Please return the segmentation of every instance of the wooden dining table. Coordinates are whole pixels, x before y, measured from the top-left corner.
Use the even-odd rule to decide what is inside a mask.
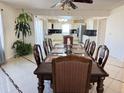
[[[52,65],[51,63],[53,58],[56,58],[60,56],[67,56],[68,54],[66,52],[66,48],[64,51],[65,45],[56,44],[50,54],[46,57],[45,62],[43,62],[38,66],[34,72],[35,75],[37,75],[38,81],[38,93],[43,93],[44,87],[44,80],[52,80]],[[91,77],[90,81],[91,83],[96,82],[97,84],[97,88],[96,86],[97,93],[103,93],[104,89],[104,85],[103,83],[105,79],[105,77],[109,76],[107,72],[95,62],[93,60],[92,64]],[[70,54],[82,56],[88,57],[90,58],[87,54],[82,46],[79,45],[81,44],[78,44],[73,46],[72,44],[71,49],[73,50],[75,50],[70,53]],[[76,51],[80,50],[79,51],[79,52]],[[75,51],[77,52],[74,52]]]

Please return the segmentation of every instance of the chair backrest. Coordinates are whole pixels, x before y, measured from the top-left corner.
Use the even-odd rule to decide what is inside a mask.
[[[48,44],[47,45],[47,40],[44,40],[43,43],[44,50],[46,57],[49,53]]]
[[[88,46],[87,51],[87,52],[89,56],[93,56],[96,46],[96,45],[95,41],[91,41]]]
[[[60,57],[52,60],[52,64],[53,78],[53,89],[54,93],[89,93],[89,83],[91,72],[92,61],[89,59],[84,57],[80,57],[75,55],[70,55],[68,56]]]
[[[70,42],[70,44],[73,44],[73,36],[69,35],[65,35],[63,38],[64,42],[64,44],[68,44],[68,39]]]
[[[42,60],[43,61],[44,60],[43,57],[41,48],[39,44],[35,44],[33,48],[33,52],[34,56],[37,66],[39,66]]]
[[[86,39],[84,44],[84,48],[86,51],[90,42],[90,39]]]
[[[53,48],[52,39],[48,38],[48,43],[50,50],[50,52]]]
[[[103,67],[104,67],[107,61],[109,54],[109,50],[107,46],[105,45],[100,45],[97,50],[96,57],[95,56],[95,61],[97,61],[100,66]]]

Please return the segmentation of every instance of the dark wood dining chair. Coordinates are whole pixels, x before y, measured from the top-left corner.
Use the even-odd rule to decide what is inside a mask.
[[[53,80],[53,89],[54,93],[89,93],[89,83],[91,72],[92,61],[89,59],[85,57],[81,57],[74,55],[68,55],[70,56],[59,57],[55,59],[52,60],[52,64]]]
[[[65,35],[64,37],[63,35],[63,40],[65,45],[69,44],[68,43],[68,40],[70,40],[70,43],[72,46],[73,42],[73,36],[69,35]]]
[[[33,52],[34,56],[37,66],[39,66],[41,62],[43,62],[44,61],[41,48],[39,44],[35,44],[33,47]]]
[[[84,49],[87,51],[88,46],[90,42],[90,39],[86,39],[84,45]]]
[[[104,67],[107,61],[109,54],[109,50],[107,46],[105,45],[100,45],[97,50],[96,57],[95,56],[95,61],[99,63],[98,64],[102,67]]]
[[[87,50],[87,54],[90,56],[93,56],[96,46],[96,45],[95,41],[91,41],[88,46]]]
[[[50,50],[51,52],[53,48],[53,46],[52,39],[48,38],[48,43]]]
[[[47,45],[47,40],[44,40],[43,43],[44,50],[46,57],[49,53],[48,44]]]

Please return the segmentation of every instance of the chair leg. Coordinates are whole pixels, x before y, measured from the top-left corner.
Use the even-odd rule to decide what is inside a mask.
[[[92,88],[92,84],[90,82],[89,87],[90,90]]]

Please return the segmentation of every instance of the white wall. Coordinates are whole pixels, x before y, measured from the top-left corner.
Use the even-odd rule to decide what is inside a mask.
[[[92,18],[90,18],[86,20],[86,29],[93,29],[94,21],[94,19]]]
[[[97,43],[98,47],[99,45],[103,45],[105,43],[105,39],[106,29],[106,20],[108,19],[105,18],[103,19],[99,19],[98,22],[97,35]]]
[[[11,48],[12,45],[15,40],[16,40],[14,28],[15,24],[14,21],[15,23],[16,14],[16,10],[10,7],[9,6],[2,3],[0,3],[0,9],[4,9],[3,10],[2,14],[3,20],[4,25],[3,23],[4,29],[3,27],[4,31],[4,35],[5,49],[5,54],[7,59],[12,57],[14,54],[14,52]]]
[[[117,8],[112,11],[110,16],[109,17],[107,21],[106,38],[106,43],[110,50],[110,55],[111,55],[120,59],[120,60],[124,60],[124,6],[120,6],[122,7]]]

